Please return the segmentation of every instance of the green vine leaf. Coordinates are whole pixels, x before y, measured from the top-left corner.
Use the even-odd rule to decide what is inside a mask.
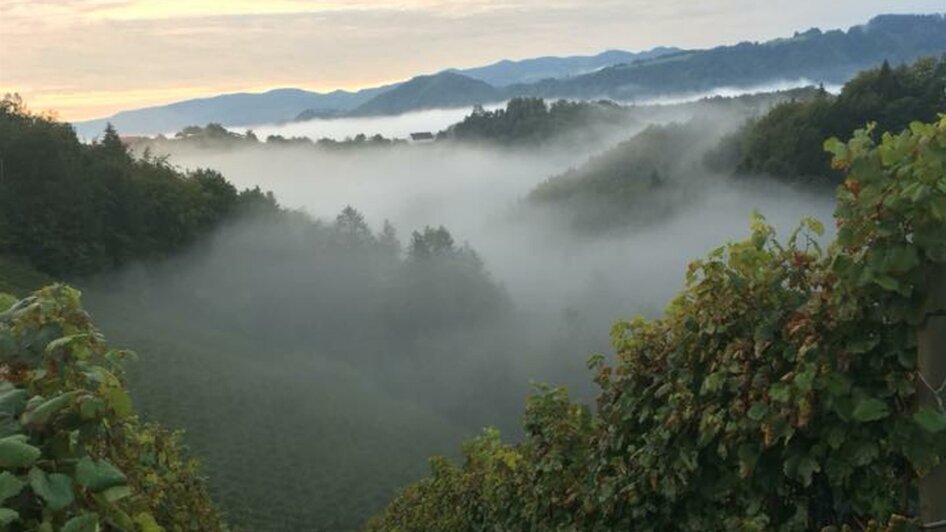
[[[100,530],[99,523],[99,516],[95,513],[84,513],[70,519],[66,522],[60,532],[97,532]]]
[[[29,473],[28,477],[30,486],[34,493],[46,501],[47,507],[54,511],[62,510],[74,502],[74,494],[72,488],[72,481],[68,476],[57,473],[49,474],[38,468],[32,468]]]
[[[14,510],[7,508],[0,508],[0,526],[6,526],[18,520],[19,518],[19,513]]]
[[[97,492],[105,490],[112,487],[124,485],[127,481],[125,475],[117,468],[109,462],[104,460],[94,461],[88,457],[85,457],[78,462],[76,469],[76,479],[79,484],[92,491]]]
[[[13,435],[0,439],[0,467],[7,468],[23,468],[32,465],[42,454],[39,449],[27,443],[27,437],[24,435]]]
[[[946,431],[946,414],[929,406],[923,406],[913,416],[914,421],[929,432],[936,433]]]
[[[877,399],[871,398],[860,400],[855,406],[852,415],[855,420],[862,422],[870,422],[882,419],[889,415],[889,410],[886,403]]]
[[[18,478],[9,472],[0,473],[0,505],[7,499],[18,495],[26,484]]]

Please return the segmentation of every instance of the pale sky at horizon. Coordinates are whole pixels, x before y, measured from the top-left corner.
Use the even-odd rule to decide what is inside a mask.
[[[269,0],[0,0],[0,93],[19,92],[33,110],[56,110],[62,119],[77,120],[107,116],[120,110],[230,92],[265,90],[284,86],[323,91],[374,86],[448,68],[478,66],[505,58],[518,59],[537,56],[592,54],[608,49],[640,50],[662,45],[697,48],[784,36],[813,27],[846,28],[882,13],[929,13],[946,11],[946,0],[792,0],[705,0],[698,3],[676,0],[393,0]]]

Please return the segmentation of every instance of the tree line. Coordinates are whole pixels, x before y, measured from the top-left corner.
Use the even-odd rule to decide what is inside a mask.
[[[461,121],[438,133],[437,138],[471,142],[481,142],[505,146],[512,145],[536,145],[591,126],[614,125],[627,121],[629,109],[607,100],[590,102],[559,100],[548,103],[543,98],[517,97],[509,100],[504,107],[493,110],[486,110],[481,106],[475,106],[472,112]]]
[[[940,112],[946,111],[946,55],[922,58],[912,63],[892,67],[886,61],[879,67],[861,72],[844,85],[839,95],[835,96],[823,90],[816,92],[813,97],[786,102],[776,106],[763,117],[749,122],[738,132],[724,141],[710,160],[717,167],[727,168],[738,174],[764,174],[795,182],[819,182],[837,185],[843,175],[830,167],[830,158],[821,148],[822,139],[843,135],[872,121],[879,131],[895,131],[906,128],[912,120],[933,121]]]
[[[114,268],[132,261],[165,257],[185,247],[225,221],[248,212],[278,209],[275,199],[257,188],[239,191],[212,169],[182,173],[160,158],[132,158],[115,129],[108,127],[100,140],[91,144],[81,143],[70,125],[29,112],[17,96],[7,96],[0,104],[0,253],[25,257],[40,271],[55,276],[85,275]]]
[[[385,137],[379,134],[369,136],[361,133],[338,140],[326,137],[315,140],[302,136],[287,137],[279,134],[271,134],[262,139],[250,128],[241,133],[232,131],[217,123],[209,123],[204,126],[193,125],[185,127],[169,138],[163,135],[159,135],[153,138],[136,138],[132,144],[135,149],[141,151],[149,150],[155,152],[161,152],[175,145],[181,145],[199,148],[236,148],[252,146],[307,146],[332,150],[359,148],[384,147],[406,144],[407,140]]]

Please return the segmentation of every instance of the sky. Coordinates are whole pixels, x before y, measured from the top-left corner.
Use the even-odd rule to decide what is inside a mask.
[[[704,0],[697,2],[686,0],[334,0],[0,0],[0,93],[19,92],[31,109],[55,111],[64,121],[104,117],[121,110],[229,92],[266,90],[283,86],[322,91],[374,86],[452,67],[474,67],[506,58],[519,59],[543,55],[593,54],[608,49],[642,50],[661,45],[698,48],[785,36],[811,27],[846,28],[881,13],[925,13],[946,11],[945,0]]]

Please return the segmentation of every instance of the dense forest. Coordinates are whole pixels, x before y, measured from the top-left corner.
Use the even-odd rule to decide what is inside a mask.
[[[841,173],[830,169],[830,157],[820,148],[824,138],[843,135],[873,121],[878,131],[895,131],[905,128],[912,120],[931,121],[946,108],[946,56],[919,59],[913,63],[892,67],[885,61],[882,66],[862,72],[845,84],[837,97],[820,90],[814,97],[783,103],[761,118],[752,121],[717,148],[713,164],[735,166],[735,172],[741,174],[765,174],[791,180],[828,182],[833,185],[839,182]]]
[[[244,213],[277,208],[274,198],[257,189],[238,191],[219,174],[208,169],[183,174],[159,159],[136,159],[131,157],[114,129],[108,128],[100,141],[89,145],[80,143],[70,125],[29,113],[16,96],[0,100],[0,254],[23,257],[41,272],[57,276],[85,275],[114,268],[130,261],[165,257],[184,248],[225,221]]]
[[[593,126],[622,125],[628,121],[629,109],[609,101],[589,102],[575,102],[560,100],[547,104],[542,98],[514,98],[509,100],[504,108],[488,111],[478,105],[464,120],[438,133],[438,138],[469,142],[486,142],[504,146],[542,143],[578,131],[587,132]]]

